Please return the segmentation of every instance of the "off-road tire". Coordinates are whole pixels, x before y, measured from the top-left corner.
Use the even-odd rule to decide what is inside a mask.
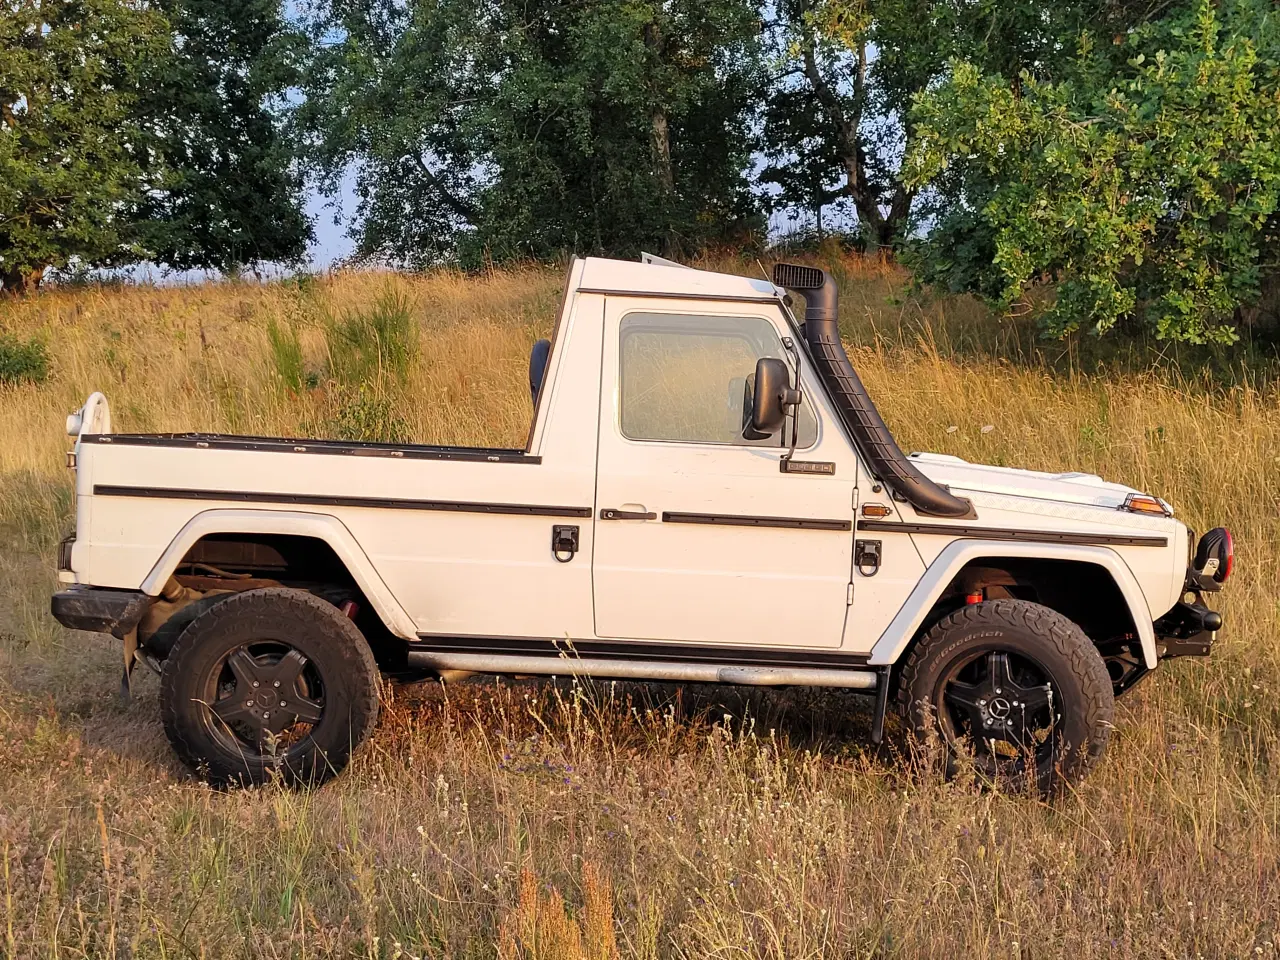
[[[379,706],[379,673],[367,642],[353,623],[330,603],[304,591],[282,588],[250,590],[222,600],[187,625],[163,665],[160,711],[166,733],[178,756],[194,771],[215,786],[262,784],[277,778],[291,786],[319,785],[339,773],[376,725]],[[229,654],[246,643],[263,641],[285,643],[305,656],[324,681],[323,715],[301,742],[281,756],[235,747],[210,729],[211,710],[202,696],[213,673]]]
[[[1000,784],[1017,790],[1032,780],[1040,794],[1049,795],[1079,781],[1103,754],[1111,732],[1114,703],[1112,683],[1103,660],[1093,643],[1076,624],[1052,609],[1028,601],[1001,599],[966,605],[938,622],[914,647],[903,664],[898,684],[897,703],[915,736],[925,740],[943,734],[938,719],[938,683],[950,666],[976,650],[1003,650],[1034,661],[1046,672],[1060,702],[1055,729],[1058,739],[1053,758],[1037,763],[1033,779],[1029,771],[1015,781]],[[959,746],[943,738],[949,775],[956,772]]]

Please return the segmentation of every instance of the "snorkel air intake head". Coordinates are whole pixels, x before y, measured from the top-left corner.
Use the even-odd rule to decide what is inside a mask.
[[[811,358],[834,400],[840,415],[872,474],[887,485],[893,494],[909,503],[919,513],[931,516],[957,518],[973,516],[972,503],[954,495],[922,474],[900,450],[849,361],[839,337],[838,326],[838,288],[832,276],[823,269],[802,265],[779,263],[773,269],[773,285],[802,294],[806,301],[804,333]]]

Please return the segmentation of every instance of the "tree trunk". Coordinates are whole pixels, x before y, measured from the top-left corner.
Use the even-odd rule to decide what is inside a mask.
[[[42,266],[37,268],[23,269],[19,267],[10,268],[0,275],[0,287],[3,293],[17,296],[36,290],[42,282],[46,268]]]
[[[680,254],[680,244],[678,235],[670,219],[674,211],[672,201],[675,194],[675,187],[668,116],[666,108],[662,103],[662,94],[655,83],[651,90],[652,104],[650,112],[650,141],[654,175],[659,187],[660,194],[658,207],[668,220],[663,243],[662,255],[675,260]],[[658,22],[654,21],[644,27],[644,41],[655,63],[661,63],[664,56],[664,42]]]
[[[664,193],[673,194],[675,189],[671,155],[670,137],[667,114],[664,108],[654,107],[651,116],[651,142],[655,165],[655,173]]]
[[[858,216],[861,234],[868,253],[883,249],[892,250],[899,241],[914,195],[899,185],[894,191],[887,214],[882,210],[878,187],[868,183],[860,127],[867,94],[868,51],[865,40],[858,45],[853,71],[851,99],[839,93],[839,86],[828,79],[817,59],[816,38],[810,29],[803,32],[802,56],[804,73],[819,103],[836,132],[836,149],[846,175],[846,193],[852,200]]]

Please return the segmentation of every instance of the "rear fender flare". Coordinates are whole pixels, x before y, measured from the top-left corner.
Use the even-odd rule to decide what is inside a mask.
[[[178,533],[141,584],[143,592],[156,597],[189,549],[202,538],[214,534],[273,534],[315,538],[326,542],[345,567],[388,629],[399,637],[411,640],[417,636],[414,624],[378,573],[348,528],[335,516],[317,513],[242,509],[213,509],[196,514]]]
[[[976,560],[995,558],[1057,559],[1091,564],[1104,568],[1113,579],[1121,593],[1136,627],[1146,667],[1154,669],[1158,662],[1153,620],[1147,601],[1132,571],[1113,549],[1097,546],[1033,543],[1013,543],[984,540],[961,539],[951,542],[936,558],[871,650],[868,663],[872,665],[891,665],[897,662],[942,593],[964,566]]]

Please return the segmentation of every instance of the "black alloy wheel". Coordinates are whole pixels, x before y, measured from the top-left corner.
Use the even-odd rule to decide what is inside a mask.
[[[223,661],[216,675],[210,671],[211,688],[205,703],[210,707],[205,715],[213,736],[225,735],[235,738],[240,748],[275,754],[297,747],[322,719],[325,705],[324,683],[316,664],[291,645],[272,641],[264,641],[237,646]]]
[[[945,739],[953,745],[967,740],[971,745],[980,770],[985,776],[1012,778],[1025,775],[1028,762],[1043,763],[1052,761],[1055,745],[1056,712],[1054,686],[1042,666],[1030,658],[998,648],[971,651],[956,658],[940,677],[933,701],[939,705],[938,720]]]

